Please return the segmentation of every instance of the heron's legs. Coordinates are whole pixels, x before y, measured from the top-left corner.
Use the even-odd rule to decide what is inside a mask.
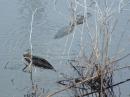
[[[22,70],[24,71],[22,72],[27,72],[26,69],[28,66],[28,65],[29,64],[25,63],[24,62],[25,66]]]

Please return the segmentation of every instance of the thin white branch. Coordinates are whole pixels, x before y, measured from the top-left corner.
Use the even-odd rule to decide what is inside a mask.
[[[32,36],[33,28],[34,16],[37,10],[37,7],[32,14],[30,25],[30,33],[29,31],[30,34],[29,41],[31,53],[31,61],[29,65],[29,68],[31,66],[32,62]]]

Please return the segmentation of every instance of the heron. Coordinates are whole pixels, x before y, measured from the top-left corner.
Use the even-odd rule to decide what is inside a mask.
[[[52,70],[56,72],[55,68],[45,59],[37,56],[31,55],[31,53],[29,52],[24,54],[23,53],[23,57],[26,62],[25,65],[27,65],[23,68],[23,71],[25,71],[25,70],[29,65],[30,64],[33,66],[38,67],[44,69],[48,69]],[[26,63],[27,63],[28,64],[26,64]]]

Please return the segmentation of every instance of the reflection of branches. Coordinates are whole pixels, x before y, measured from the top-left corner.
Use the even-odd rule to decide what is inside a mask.
[[[126,82],[130,81],[130,77],[129,79],[127,79],[118,83],[112,85],[108,87],[106,87],[104,91],[107,89],[117,86]],[[85,96],[99,92],[101,92],[100,89],[99,91],[95,91],[90,93],[84,94],[83,93],[82,97]]]
[[[76,85],[78,85],[88,82],[89,85],[89,81],[90,82],[95,79],[97,79],[100,75],[101,77],[101,74],[97,74],[99,75],[96,75],[90,78],[81,78],[83,77],[79,78],[64,80],[62,80],[56,83],[58,83],[62,85],[67,86],[65,88],[58,91],[47,96],[48,97],[50,97],[56,94],[71,88],[78,88],[84,90],[88,90],[85,88],[76,87]],[[126,79],[125,81],[122,81],[118,83],[106,86],[105,89],[104,87],[102,92],[106,90],[107,89],[109,89],[115,86],[117,86],[124,83],[128,81],[130,81],[130,79]],[[111,70],[107,72],[106,72],[102,75],[106,74],[111,73],[114,71],[120,70],[123,69],[130,67],[130,66],[124,66],[126,67],[122,67],[117,69]],[[84,94],[81,96],[85,96],[99,92],[101,92],[100,88],[99,90],[96,90],[89,93]],[[73,85],[67,84],[62,83],[63,81],[74,82],[72,81],[76,82],[72,84]],[[77,69],[72,65],[75,70],[77,71]]]
[[[84,77],[80,77],[78,78],[70,78],[66,80],[61,80],[56,83],[63,85],[69,85],[64,83],[64,82],[75,81],[76,83],[81,81],[81,78],[84,79],[86,78]],[[125,66],[111,70],[108,72],[106,73],[113,73],[111,72],[118,71],[124,69],[130,68],[130,65],[126,65],[128,66]],[[79,72],[75,66],[72,67],[75,68],[76,71]]]
[[[98,77],[97,75],[90,78],[87,78],[75,84],[78,85],[79,85],[86,82],[87,81],[89,81]],[[72,85],[70,86],[68,86],[63,89],[60,90],[47,96],[48,97],[50,97],[56,94],[66,90],[71,88],[72,87],[74,86]]]
[[[120,0],[118,10],[119,10],[119,14],[128,4],[130,4],[129,0],[125,2],[125,0]]]
[[[73,68],[73,69],[77,71],[77,72],[81,77],[81,74],[77,68],[70,62],[70,64]]]
[[[84,88],[76,87],[73,85],[69,86],[68,86],[63,89],[56,92],[47,96],[48,97],[50,97],[56,94],[71,88],[74,87],[75,88],[79,88],[85,90],[87,89]],[[107,89],[111,88],[124,83],[130,81],[130,77],[129,79],[127,79],[124,81],[122,81],[118,83],[112,85],[105,88],[104,87],[105,90],[104,91]],[[77,83],[75,84],[78,85],[91,80],[96,78],[98,76],[93,76],[95,77],[91,77],[91,78],[80,81]],[[97,91],[95,91],[85,94],[81,95],[83,96],[85,96],[99,92],[101,92],[101,90]],[[78,97],[80,96],[75,96]]]
[[[20,15],[21,13],[21,17],[24,21],[25,22],[27,23],[27,26],[30,21],[30,18],[32,14],[35,10],[37,8],[38,8],[37,15],[36,13],[35,20],[36,18],[35,23],[37,24],[41,24],[42,22],[41,21],[43,18],[43,16],[45,21],[45,16],[46,16],[45,12],[45,8],[47,4],[46,3],[45,1],[39,0],[19,0],[19,1],[21,5],[20,10],[19,8]],[[24,28],[26,26],[24,22]]]
[[[45,96],[44,88],[39,88],[38,84],[34,84],[36,85],[32,85],[31,89],[31,93],[29,90],[28,93],[23,96],[25,97],[43,97],[44,94]]]
[[[130,53],[122,57],[111,62],[108,64],[112,64],[121,60],[126,58],[126,57],[130,56]]]

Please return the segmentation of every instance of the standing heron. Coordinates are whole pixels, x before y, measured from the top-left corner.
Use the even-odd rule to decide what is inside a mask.
[[[31,54],[30,52],[23,54],[23,56],[24,60],[28,63],[24,65],[26,65],[23,69],[24,72],[25,70],[29,65],[30,64],[33,66],[45,69],[49,69],[55,71],[56,71],[52,65],[46,60],[40,57],[32,55]]]

